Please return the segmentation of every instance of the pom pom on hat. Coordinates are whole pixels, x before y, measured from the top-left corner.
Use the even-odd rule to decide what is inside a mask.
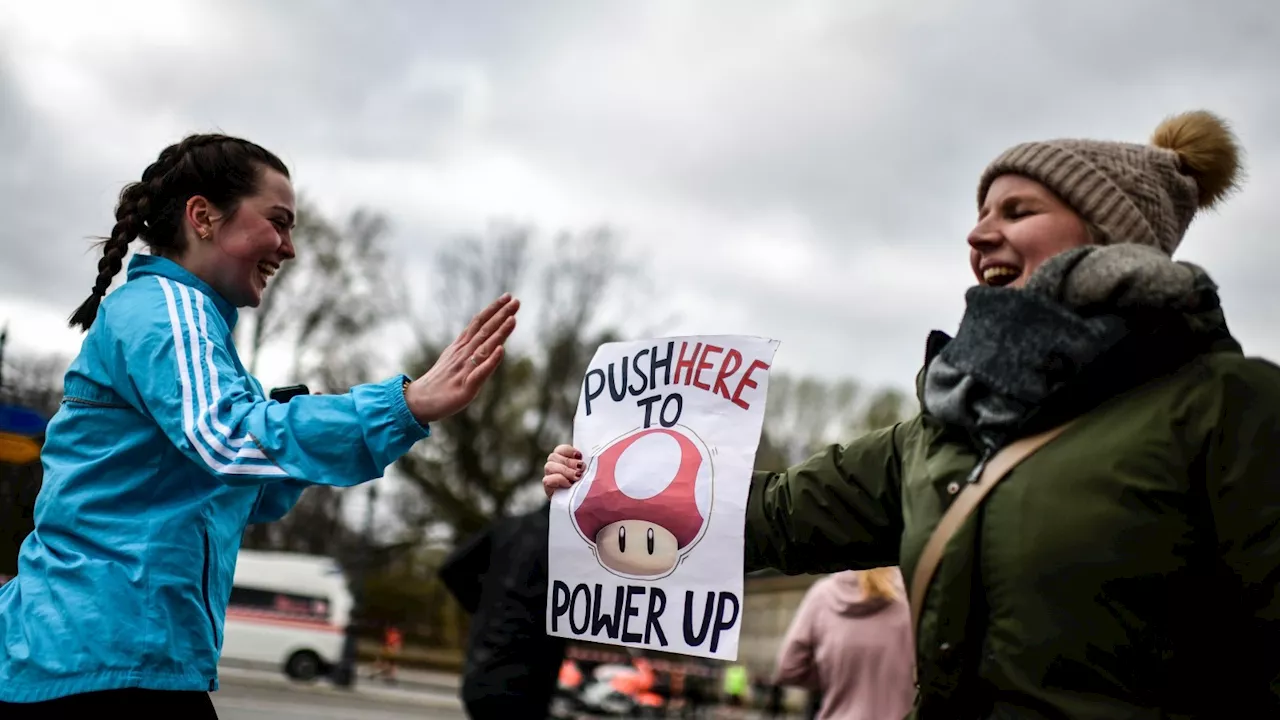
[[[1225,121],[1209,111],[1197,110],[1169,117],[1159,125],[1148,144],[1082,139],[1064,139],[1024,142],[1007,150],[990,163],[980,178],[978,200],[980,207],[993,180],[1001,174],[1019,174],[1042,183],[1102,232],[1106,244],[1132,243],[1154,247],[1171,256],[1179,245],[1198,210],[1214,206],[1239,187],[1243,152]]]
[[[1199,191],[1199,207],[1210,208],[1237,188],[1241,166],[1240,158],[1241,150],[1227,122],[1211,112],[1198,110],[1169,117],[1158,126],[1151,139],[1151,145],[1175,152],[1181,160],[1181,170],[1196,181]]]

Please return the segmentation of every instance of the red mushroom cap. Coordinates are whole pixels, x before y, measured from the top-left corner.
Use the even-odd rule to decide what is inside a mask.
[[[596,471],[586,497],[574,514],[579,530],[593,543],[600,530],[609,524],[625,520],[647,521],[666,529],[674,535],[681,550],[696,539],[705,521],[696,501],[696,483],[703,460],[702,454],[692,440],[683,434],[667,428],[650,428],[631,435],[606,448],[598,457]],[[680,444],[681,459],[677,472],[666,488],[653,497],[640,499],[629,496],[617,486],[616,467],[619,459],[638,439],[655,434],[663,434],[673,438]]]

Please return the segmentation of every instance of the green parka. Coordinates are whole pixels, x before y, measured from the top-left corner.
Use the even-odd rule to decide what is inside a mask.
[[[1223,324],[1198,318],[1201,349],[1161,370],[1162,349],[1153,347],[1132,366],[1157,368],[1113,395],[1102,373],[1041,419],[1044,427],[1075,418],[1065,433],[1018,466],[951,538],[930,588],[916,635],[920,695],[914,716],[928,720],[976,718],[1280,718],[1280,367],[1244,355]],[[789,575],[899,565],[909,583],[922,550],[942,514],[981,458],[974,442],[923,413],[913,419],[819,453],[782,473],[756,473],[750,490],[746,524],[746,569],[775,568]]]

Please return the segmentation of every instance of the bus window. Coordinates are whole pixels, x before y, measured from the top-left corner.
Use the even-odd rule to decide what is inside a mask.
[[[288,617],[326,622],[330,620],[329,602],[323,598],[292,594],[241,586],[233,586],[229,606],[234,608],[278,615]]]

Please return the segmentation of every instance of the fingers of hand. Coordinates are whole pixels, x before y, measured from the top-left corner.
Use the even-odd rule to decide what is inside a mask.
[[[557,477],[563,480],[567,483],[572,483],[581,477],[585,469],[585,465],[580,461],[563,462],[549,461],[544,468],[545,476],[547,480]]]
[[[558,475],[544,477],[543,486],[545,494],[549,498],[557,491],[571,488],[572,484],[562,476]]]
[[[472,366],[479,365],[502,349],[505,342],[513,331],[516,325],[516,321],[513,317],[507,319],[497,331],[486,339],[484,343],[472,349],[470,357]],[[477,337],[485,337],[483,333]]]
[[[551,498],[557,490],[566,489],[572,487],[573,483],[580,479],[585,470],[585,463],[580,452],[568,445],[560,445],[548,457],[548,461],[545,466],[545,473],[543,481],[544,491],[547,497]]]
[[[550,459],[554,460],[556,455],[566,461],[571,460],[580,460],[583,458],[582,453],[571,445],[565,444],[560,444],[553,451]]]
[[[476,389],[491,376],[501,362],[505,354],[504,347],[498,347],[489,355],[482,359],[480,351],[474,354],[468,367],[471,371],[466,379],[467,383],[471,388]]]
[[[515,316],[520,306],[520,301],[513,299],[502,307],[481,326],[476,334],[468,342],[468,350],[474,352],[480,348],[491,348],[504,342],[515,326]]]
[[[519,301],[514,298],[507,292],[502,297],[495,301],[474,317],[458,340],[459,345],[472,349],[486,337],[491,335],[504,319],[513,315],[519,306]]]
[[[567,455],[556,453],[549,456],[548,461],[549,464],[557,464],[568,468],[572,470],[585,470],[585,462],[580,458],[575,457],[571,454]]]
[[[466,384],[475,387],[487,380],[501,362],[505,354],[503,345],[516,326],[514,315],[519,305],[519,300],[513,300],[502,307],[500,312],[495,315],[481,332],[476,335],[458,355]],[[492,331],[487,328],[493,326]]]

